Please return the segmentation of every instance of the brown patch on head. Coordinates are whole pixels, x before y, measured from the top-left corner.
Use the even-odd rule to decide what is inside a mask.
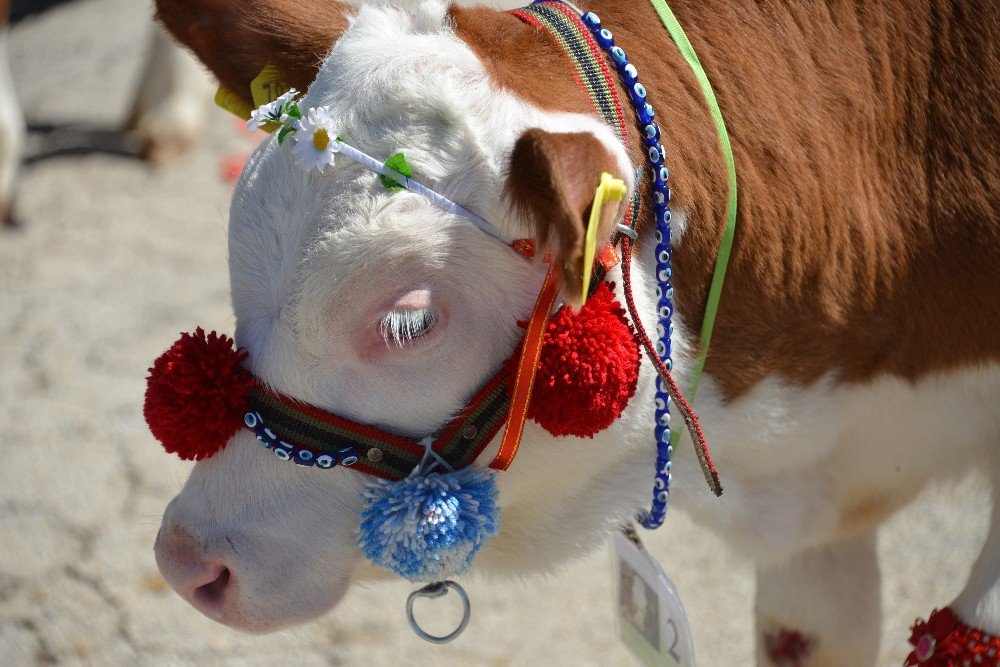
[[[514,211],[531,223],[539,248],[553,253],[553,265],[563,269],[560,279],[564,297],[573,305],[578,305],[582,284],[584,238],[596,190],[603,171],[620,178],[617,162],[600,140],[590,133],[551,133],[536,128],[525,132],[516,143],[511,157],[504,195]],[[604,206],[598,239],[609,239],[613,224],[621,207],[617,203]]]
[[[594,114],[594,110],[586,94],[573,78],[570,59],[550,34],[527,24],[509,13],[487,8],[465,8],[454,6],[449,11],[455,34],[470,47],[499,88],[512,91],[519,97],[541,109]]]
[[[326,0],[157,0],[157,18],[181,43],[190,48],[221,82],[246,101],[252,103],[249,88],[250,81],[270,62],[279,68],[287,84],[304,91],[314,80],[322,60],[346,28],[349,6],[345,3]]]

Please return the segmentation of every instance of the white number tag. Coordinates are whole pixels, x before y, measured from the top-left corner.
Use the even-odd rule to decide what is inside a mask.
[[[652,667],[695,667],[693,645],[685,611],[675,588],[658,563],[642,546],[634,543],[620,531],[612,535],[612,554],[614,613],[617,633],[620,639],[645,666]]]

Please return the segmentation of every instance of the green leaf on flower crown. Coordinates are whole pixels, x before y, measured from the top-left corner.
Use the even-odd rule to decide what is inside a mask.
[[[292,102],[285,113],[291,118],[302,119],[302,113],[299,107],[298,102]]]
[[[290,126],[284,126],[277,135],[279,144],[281,144],[286,139],[288,135],[295,131],[295,128]]]
[[[385,166],[408,178],[413,177],[413,171],[401,151],[389,157],[385,162]],[[382,185],[391,191],[396,191],[405,189],[405,187],[390,176],[382,175],[380,178]]]

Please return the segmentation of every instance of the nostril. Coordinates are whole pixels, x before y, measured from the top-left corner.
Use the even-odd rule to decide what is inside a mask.
[[[196,588],[194,592],[195,600],[200,603],[213,606],[218,606],[222,601],[231,577],[230,571],[227,567],[223,567],[217,578],[210,582]]]

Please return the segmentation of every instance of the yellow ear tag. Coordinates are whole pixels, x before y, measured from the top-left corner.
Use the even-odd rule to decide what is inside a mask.
[[[292,87],[284,82],[283,76],[276,66],[269,62],[250,83],[250,90],[255,107],[259,107],[274,101]]]
[[[216,92],[214,100],[216,105],[244,120],[249,120],[253,109],[250,104],[245,101],[224,84],[220,84]]]
[[[583,276],[581,304],[586,304],[597,247],[597,236],[603,208],[605,202],[621,201],[628,192],[624,182],[604,172],[595,193],[584,241]]]
[[[250,88],[253,104],[249,104],[222,83],[217,90],[214,100],[219,107],[245,120],[249,120],[254,109],[274,101],[281,95],[289,90],[290,86],[286,84],[281,73],[272,63],[268,63],[250,83]],[[276,124],[270,127],[266,125],[261,128],[271,133],[277,126]]]

